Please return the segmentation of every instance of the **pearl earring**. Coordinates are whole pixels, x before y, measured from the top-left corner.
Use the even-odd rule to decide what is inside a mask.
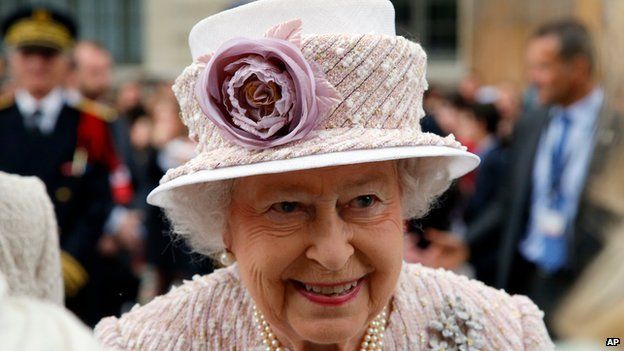
[[[222,265],[225,266],[229,266],[235,262],[236,260],[234,256],[229,250],[225,249],[219,256],[219,260]]]

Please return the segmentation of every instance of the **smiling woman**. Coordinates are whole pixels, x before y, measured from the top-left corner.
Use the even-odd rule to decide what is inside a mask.
[[[363,327],[387,306],[401,268],[402,224],[399,184],[396,166],[392,160],[378,164],[373,163],[290,172],[279,175],[265,175],[243,178],[235,183],[224,239],[226,245],[235,254],[243,282],[279,340],[289,340],[294,349],[307,349],[313,344],[340,344],[356,334],[350,349],[355,349],[364,334]]]
[[[196,140],[198,155],[186,164],[167,173],[147,201],[164,208],[176,232],[189,241],[196,251],[221,260],[227,267],[188,283],[118,318],[106,318],[95,328],[98,339],[111,350],[465,350],[550,350],[552,346],[538,308],[524,296],[511,296],[454,274],[402,262],[404,219],[425,214],[431,203],[453,180],[475,168],[479,160],[453,139],[424,133],[419,129],[426,58],[420,46],[394,34],[393,5],[383,0],[326,0],[261,0],[207,18],[194,26],[189,39],[194,60],[173,85],[192,139]]]

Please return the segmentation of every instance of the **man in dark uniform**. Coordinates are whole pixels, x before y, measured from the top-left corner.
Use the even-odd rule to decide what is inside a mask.
[[[112,207],[110,180],[110,171],[118,167],[119,159],[116,155],[106,123],[100,116],[67,104],[62,85],[68,70],[68,56],[76,36],[76,27],[72,19],[50,8],[37,7],[21,9],[10,15],[3,22],[1,27],[15,89],[13,96],[0,103],[0,170],[17,174],[38,176],[44,181],[54,205],[61,236],[62,260],[67,306],[89,325],[93,325],[100,319],[94,308],[97,304],[97,292],[93,288],[92,281],[98,277],[89,276],[93,268],[93,258],[103,225]]]

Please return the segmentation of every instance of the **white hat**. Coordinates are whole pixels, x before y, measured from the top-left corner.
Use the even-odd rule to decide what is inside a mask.
[[[40,351],[71,351],[90,350],[94,351],[101,350],[91,331],[84,325],[70,312],[64,308],[48,301],[37,299],[31,296],[19,295],[10,295],[2,272],[0,272],[0,340],[2,340],[1,350]]]
[[[426,55],[419,45],[395,34],[393,6],[388,0],[260,0],[209,17],[201,21],[191,30],[189,42],[194,62],[179,76],[173,88],[181,107],[182,118],[197,146],[197,156],[182,166],[168,171],[157,188],[147,197],[150,204],[167,207],[167,193],[182,186],[254,175],[369,162],[441,156],[449,178],[462,176],[476,167],[480,161],[451,136],[445,138],[420,131],[420,120],[423,116],[422,95],[427,86],[425,78]]]
[[[53,205],[47,193],[45,185],[41,180],[35,177],[26,177],[0,172],[0,230],[0,270],[5,276],[10,294],[29,296],[50,301],[63,306],[64,298],[58,231]]]

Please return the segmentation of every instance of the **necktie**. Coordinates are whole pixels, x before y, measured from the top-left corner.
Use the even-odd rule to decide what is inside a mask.
[[[41,110],[37,109],[35,112],[26,119],[26,126],[29,130],[31,132],[35,133],[39,133],[40,131],[40,127],[41,121],[43,117]]]
[[[558,142],[555,145],[552,153],[551,162],[551,171],[550,182],[551,198],[555,203],[550,205],[559,208],[561,205],[562,207],[563,196],[561,188],[561,179],[567,162],[567,158],[565,152],[568,142],[569,133],[571,124],[571,120],[565,111],[559,118],[562,127]]]
[[[554,213],[564,216],[565,198],[562,187],[562,179],[566,166],[568,158],[565,153],[568,143],[571,121],[565,110],[558,118],[561,126],[561,130],[558,140],[554,143],[551,155],[551,161],[549,194],[549,209]],[[567,256],[567,242],[565,232],[561,235],[555,236],[543,234],[544,249],[542,253],[535,263],[543,270],[550,273],[555,272],[565,265]],[[567,226],[567,219],[564,224]]]

